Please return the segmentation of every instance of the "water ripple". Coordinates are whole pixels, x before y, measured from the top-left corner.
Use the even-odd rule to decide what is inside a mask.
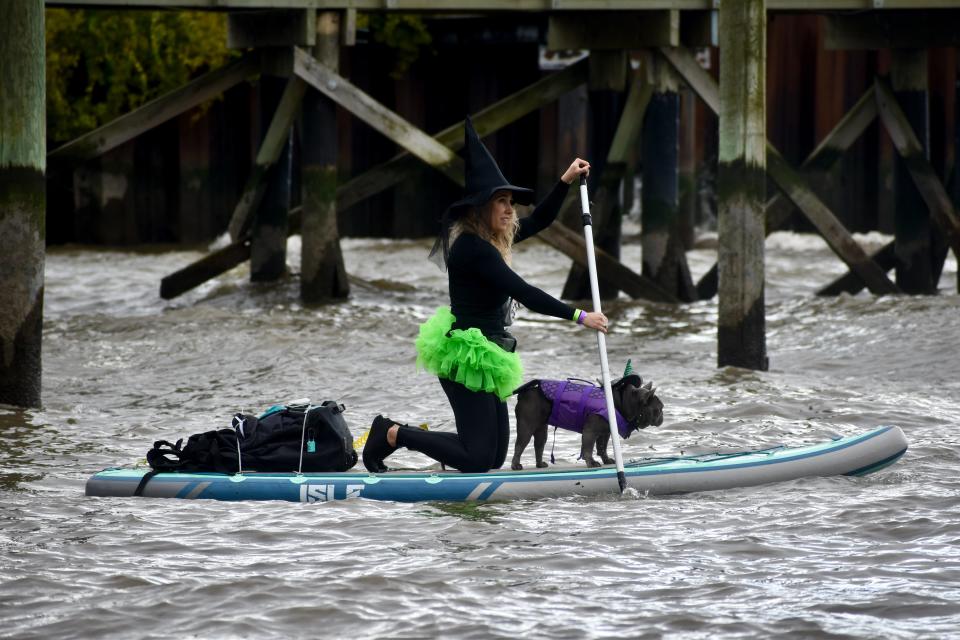
[[[453,429],[452,414],[435,379],[414,373],[411,343],[421,322],[446,300],[446,276],[424,259],[429,241],[347,240],[345,259],[355,287],[348,303],[303,309],[296,301],[296,277],[275,286],[250,286],[241,267],[171,303],[156,297],[158,279],[199,255],[57,249],[48,256],[44,356],[44,408],[26,411],[0,407],[0,636],[17,638],[162,637],[232,638],[361,637],[552,638],[890,638],[951,637],[960,622],[960,485],[954,470],[960,457],[960,363],[950,345],[960,344],[955,261],[947,262],[941,295],[924,297],[812,296],[841,269],[821,240],[776,233],[768,243],[768,373],[715,368],[717,304],[711,301],[676,307],[621,299],[607,308],[614,324],[607,344],[614,369],[628,361],[659,388],[666,422],[624,441],[625,457],[814,442],[891,423],[904,428],[912,449],[897,465],[870,477],[799,480],[772,486],[664,498],[638,494],[487,504],[393,504],[359,500],[323,505],[83,498],[84,480],[101,467],[138,462],[154,439],[170,439],[226,425],[233,413],[296,397],[342,400],[355,435],[378,413],[441,430]],[[515,329],[530,376],[598,378],[594,337],[570,325],[522,312]],[[562,289],[569,263],[542,244],[518,245],[516,268],[555,295]],[[553,447],[557,459],[575,463],[580,440],[560,432]],[[711,266],[714,254],[700,248],[689,255],[696,276]],[[401,451],[396,463],[421,467],[431,462],[419,454]],[[624,260],[639,265],[639,246],[625,245]],[[290,266],[297,269],[299,244],[292,241]]]

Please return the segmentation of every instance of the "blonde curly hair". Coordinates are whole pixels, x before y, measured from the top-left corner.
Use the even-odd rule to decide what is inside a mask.
[[[508,266],[512,264],[512,245],[516,234],[519,228],[519,221],[515,206],[511,206],[512,223],[505,232],[495,233],[489,223],[493,197],[486,204],[476,207],[470,207],[451,227],[448,241],[450,247],[463,232],[472,233],[485,240],[495,247],[501,255]]]

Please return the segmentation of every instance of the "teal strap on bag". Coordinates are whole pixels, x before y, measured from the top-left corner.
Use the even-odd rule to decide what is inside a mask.
[[[266,417],[284,410],[287,407],[283,405],[273,405],[264,412],[258,416],[258,420],[261,420]]]

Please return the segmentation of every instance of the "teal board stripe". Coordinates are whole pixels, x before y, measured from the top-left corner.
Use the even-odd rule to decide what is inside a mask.
[[[493,483],[477,497],[477,501],[484,501],[489,499],[493,494],[503,483],[501,482],[497,482]]]
[[[902,456],[906,453],[907,449],[905,448],[895,454],[878,462],[872,464],[844,474],[847,476],[860,476],[867,475],[891,465]]]

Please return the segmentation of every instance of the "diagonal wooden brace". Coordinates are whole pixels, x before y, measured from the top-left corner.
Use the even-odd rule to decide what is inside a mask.
[[[260,71],[260,57],[255,51],[222,68],[209,72],[179,88],[161,96],[122,116],[50,152],[47,156],[49,160],[64,160],[68,162],[80,162],[94,158],[128,141],[162,123],[211,99]]]
[[[361,91],[302,51],[297,50],[294,61],[294,73],[372,127],[379,131],[440,172],[460,186],[465,184],[463,162],[451,149],[433,139]],[[580,264],[586,265],[585,250],[582,238],[553,245]],[[628,277],[643,282],[642,276],[631,271]],[[644,286],[640,285],[628,288],[635,291]],[[581,253],[578,247],[584,247]]]
[[[960,219],[954,209],[949,196],[926,158],[921,145],[889,86],[878,78],[875,82],[876,99],[881,119],[895,147],[902,158],[917,188],[928,207],[932,218],[944,233],[948,243],[956,256],[960,257]]]
[[[583,61],[543,79],[479,112],[474,118],[474,124],[481,135],[489,134],[549,102],[586,81],[588,65]],[[408,151],[419,158],[428,152],[432,158],[454,156],[453,170],[441,171],[456,183],[463,185],[462,160],[450,150],[462,145],[462,122],[442,131],[425,144],[414,127],[354,88],[348,90],[352,98],[343,102],[360,103],[365,114],[382,116],[381,125],[392,131],[384,122],[397,124],[407,134],[390,136],[397,143],[419,144]],[[250,256],[247,242],[243,238],[164,278],[161,283],[161,295],[166,299],[175,297],[239,264]],[[337,207],[343,208],[398,182],[414,168],[408,163],[409,155],[400,155],[339,187],[337,191]],[[605,273],[616,271],[611,281],[632,296],[674,301],[668,294],[656,291],[655,286],[611,258],[619,267],[605,268]],[[577,261],[577,253],[585,265],[585,251],[582,238],[576,235],[562,243],[556,241],[552,244]],[[341,89],[344,85],[327,70],[325,75],[312,74],[315,81],[325,78]],[[291,211],[291,233],[299,227],[299,208]],[[307,73],[309,56],[302,54],[300,67]],[[597,253],[602,267],[609,262]]]
[[[848,271],[843,275],[837,278],[817,291],[816,296],[835,296],[845,293],[854,295],[863,289],[865,285],[862,279],[852,271]],[[883,269],[888,271],[896,266],[897,261],[895,253],[895,242],[891,241],[878,250],[871,254],[871,259]]]
[[[872,293],[880,295],[900,292],[899,288],[887,277],[886,272],[873,261],[823,202],[804,183],[803,179],[768,141],[767,146],[767,173],[774,180],[784,193],[807,217],[837,256],[841,258],[866,284]]]
[[[231,239],[235,242],[244,236],[263,197],[267,186],[266,176],[269,170],[277,161],[288,139],[290,130],[299,111],[306,86],[299,78],[291,77],[288,81],[278,106],[258,151],[253,169],[231,219],[228,228]]]
[[[562,70],[543,78],[524,88],[486,107],[472,116],[473,125],[481,138],[498,131],[512,122],[553,102],[561,96],[586,82],[588,78],[588,60],[584,59]],[[420,160],[405,150],[387,161],[368,170],[338,187],[337,200],[338,209],[343,210],[401,182],[420,166]],[[460,121],[434,135],[434,140],[456,152],[463,146],[464,121]]]
[[[878,92],[871,88],[870,93],[875,111],[879,105],[884,124],[900,154],[916,155],[920,161],[908,162],[907,166],[922,196],[933,214],[935,222],[943,229],[946,237],[956,236],[957,222],[956,214],[951,217],[952,203],[923,154],[920,144],[888,86],[881,82],[883,88]],[[863,288],[863,283],[854,273],[848,272],[817,291],[817,295],[837,295],[843,292],[854,294]],[[895,242],[890,242],[871,257],[882,267],[888,270],[896,267]],[[956,243],[949,243],[958,256]]]
[[[588,60],[583,60],[548,76],[484,108],[473,116],[474,126],[481,136],[488,135],[555,100],[565,93],[585,83],[588,76]],[[163,278],[161,285],[161,296],[165,299],[174,298],[206,281],[227,271],[249,258],[249,241],[241,239]],[[362,200],[399,183],[420,166],[420,160],[404,151],[386,162],[373,168],[337,187],[337,208],[343,210]],[[463,121],[441,131],[434,139],[454,150],[463,145]],[[292,208],[288,233],[298,233],[300,207]]]
[[[464,179],[464,162],[450,148],[440,143],[386,107],[302,50],[296,48],[294,58],[294,74],[348,111],[353,115],[452,180],[462,184]]]
[[[870,259],[832,212],[804,183],[803,179],[768,141],[767,146],[767,173],[788,198],[793,202],[817,229],[837,256],[865,281],[872,292],[876,294],[896,293],[900,290],[887,276],[885,271]],[[714,113],[719,113],[719,91],[715,80],[700,67],[687,51],[675,48],[661,48],[660,51]]]
[[[633,298],[644,299],[658,302],[679,303],[678,299],[650,278],[636,273],[613,256],[599,247],[594,247],[598,277],[612,284]],[[539,232],[536,237],[571,258],[576,264],[586,268],[587,263],[585,242],[583,237],[560,223],[556,223]]]
[[[813,171],[826,172],[832,167],[863,133],[876,117],[877,111],[873,88],[871,86],[810,154],[800,167],[800,172]],[[772,233],[785,225],[795,210],[793,202],[784,196],[782,192],[778,192],[766,203],[766,235]],[[699,299],[708,299],[716,295],[718,283],[717,274],[717,265],[715,264],[701,278],[697,285]],[[847,271],[851,279],[860,283],[860,290],[864,286],[862,281],[853,271]],[[818,292],[818,296],[833,291],[835,287],[829,286]],[[872,257],[883,269],[887,264]],[[849,283],[842,286],[849,288]]]
[[[463,186],[465,181],[462,160],[451,149],[424,133],[318,62],[306,53],[297,50],[294,62],[294,72],[319,91],[345,108],[354,115],[442,173],[458,185]],[[585,251],[582,239],[567,238],[564,242],[555,241],[551,244],[582,265],[586,264]],[[636,292],[644,290],[644,284],[626,285],[625,290]],[[628,270],[627,279],[644,280],[640,275]],[[653,294],[663,300],[663,294]]]
[[[922,153],[920,144],[893,95],[886,83],[881,83],[884,89],[875,92],[872,87],[870,93],[875,111],[881,105],[880,112],[885,115],[883,121],[899,153],[916,154],[922,162],[906,164],[931,212],[940,211],[940,220],[934,212],[935,222],[943,228],[947,238],[951,235],[950,228],[954,229],[953,235],[956,235],[956,217],[949,214],[952,204]],[[818,291],[817,295],[837,295],[843,292],[854,294],[863,288],[863,282],[852,272],[848,272]],[[896,267],[895,242],[890,242],[871,257],[882,267],[888,270]],[[950,243],[955,255],[959,255],[955,243]],[[918,174],[912,173],[916,167]]]

